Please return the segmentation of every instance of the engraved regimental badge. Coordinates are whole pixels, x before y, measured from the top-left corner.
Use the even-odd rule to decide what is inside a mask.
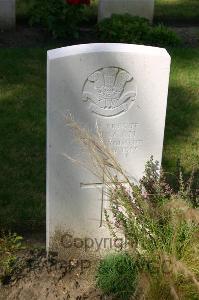
[[[96,114],[100,116],[108,117],[117,116],[127,111],[136,100],[136,94],[137,94],[135,85],[133,81],[133,78],[129,72],[117,67],[107,67],[98,70],[91,74],[87,79],[84,85],[82,98],[84,102],[87,102],[91,111]]]

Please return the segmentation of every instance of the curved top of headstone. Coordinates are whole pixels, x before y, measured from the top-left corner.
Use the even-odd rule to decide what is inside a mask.
[[[131,44],[115,43],[92,43],[88,44],[82,44],[64,47],[51,50],[48,51],[48,59],[55,59],[63,57],[71,56],[81,54],[91,53],[95,53],[100,52],[100,53],[107,52],[129,52],[133,54],[134,53],[138,53],[141,55],[150,55],[167,56],[170,60],[170,56],[166,50],[167,49],[156,47],[148,46]]]

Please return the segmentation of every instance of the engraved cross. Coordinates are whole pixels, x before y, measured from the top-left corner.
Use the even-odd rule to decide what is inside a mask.
[[[80,187],[86,189],[98,188],[99,189],[100,187],[101,191],[101,207],[100,214],[99,227],[102,227],[103,225],[103,216],[104,206],[104,202],[108,200],[105,197],[105,195],[106,191],[105,193],[106,186],[104,182],[104,181],[101,183],[80,183]]]
[[[106,191],[107,187],[103,178],[103,182],[101,183],[80,183],[80,187],[86,189],[100,188],[101,190],[101,205],[100,216],[100,220],[96,220],[100,222],[99,225],[99,227],[102,227],[103,225],[103,219],[104,205],[105,201],[109,201],[106,196]],[[114,182],[110,183],[112,182],[108,183],[108,186],[112,186],[111,185],[115,186],[115,184]],[[128,182],[121,181],[120,183],[125,184]]]

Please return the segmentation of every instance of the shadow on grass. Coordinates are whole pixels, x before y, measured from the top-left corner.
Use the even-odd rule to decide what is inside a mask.
[[[199,104],[198,100],[199,94],[198,85],[199,75],[198,71],[199,65],[199,53],[198,49],[190,49],[182,48],[180,49],[172,49],[169,51],[172,59],[171,68],[171,73],[169,89],[168,105],[166,122],[164,146],[163,159],[163,166],[166,171],[173,173],[179,160],[186,173],[191,173],[193,168],[198,169],[199,167],[199,155],[198,151],[199,147]]]
[[[171,86],[169,90],[168,103],[167,111],[166,126],[165,138],[167,143],[175,143],[176,138],[182,138],[190,136],[190,131],[193,131],[195,127],[198,127],[198,124],[196,118],[198,116],[199,104],[196,95],[193,94],[191,89],[186,88],[181,86],[177,87],[173,87]]]
[[[1,61],[0,68],[0,84],[1,88],[0,93],[0,133],[1,131],[0,153],[0,229],[13,230],[20,233],[44,229],[45,225],[45,80],[45,76],[44,51],[39,50],[17,49],[2,49],[0,52]]]
[[[174,187],[178,187],[178,179],[180,168],[187,180],[190,177],[193,170],[195,170],[195,186],[197,186],[199,182],[199,155],[198,151],[199,147],[199,103],[197,98],[197,94],[193,93],[192,88],[180,86],[179,87],[171,85],[169,92],[167,113],[164,144],[163,163],[163,167],[168,174],[168,180]]]

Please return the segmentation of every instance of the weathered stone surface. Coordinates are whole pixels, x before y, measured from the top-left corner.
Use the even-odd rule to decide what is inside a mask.
[[[99,3],[98,15],[98,19],[99,21],[105,18],[109,18],[113,14],[123,14],[127,13],[133,16],[138,16],[143,17],[149,19],[152,23],[154,12],[154,0],[100,0]]]
[[[15,27],[15,18],[16,20],[15,11],[15,0],[0,0],[0,30],[7,30],[14,29]]]

